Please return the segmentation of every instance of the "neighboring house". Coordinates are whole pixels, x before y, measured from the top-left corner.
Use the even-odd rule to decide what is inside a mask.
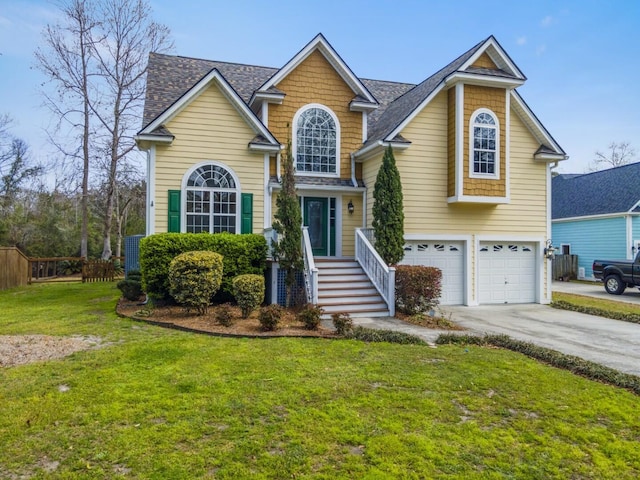
[[[552,239],[559,253],[578,255],[579,277],[593,280],[592,264],[595,259],[633,259],[640,246],[640,162],[623,166],[581,175],[571,174],[561,174],[554,177],[552,181]]]
[[[550,265],[543,252],[550,235],[551,165],[568,157],[515,90],[527,79],[492,35],[418,85],[359,78],[320,33],[280,69],[157,54],[150,54],[143,127],[137,137],[138,146],[148,154],[147,234],[167,231],[257,233],[268,232],[272,224],[276,196],[281,186],[281,155],[289,140],[296,158],[297,185],[314,257],[325,279],[340,276],[327,259],[353,259],[356,254],[356,230],[372,225],[373,188],[386,146],[392,146],[403,185],[405,213],[405,263],[437,266],[443,270],[443,304],[550,302]],[[341,272],[347,283],[323,288],[352,297],[358,282],[352,267]],[[318,302],[325,307],[331,303],[321,290]]]

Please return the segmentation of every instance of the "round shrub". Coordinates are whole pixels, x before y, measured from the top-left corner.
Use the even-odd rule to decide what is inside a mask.
[[[442,273],[440,269],[434,267],[407,265],[396,266],[395,288],[396,300],[396,306],[399,311],[411,315],[427,312],[438,305],[441,294],[441,285]]]
[[[252,274],[246,274],[235,277],[232,282],[234,296],[238,305],[241,309],[243,318],[248,318],[252,311],[259,307],[263,301],[265,293],[265,282],[263,276]]]
[[[332,321],[338,335],[344,335],[349,332],[353,330],[353,321],[348,313],[335,313],[331,315]]]
[[[193,251],[178,255],[170,262],[169,271],[170,293],[177,303],[183,306],[187,311],[194,309],[200,314],[206,313],[212,297],[220,288],[223,267],[222,256],[216,253],[207,251]]]
[[[132,269],[127,272],[126,277],[127,280],[131,280],[141,282],[142,278],[142,273],[138,270]]]
[[[303,323],[306,329],[311,330],[316,330],[320,324],[322,314],[325,313],[321,307],[308,305],[298,312],[297,317],[299,321]]]
[[[138,300],[143,293],[140,280],[127,279],[126,280],[122,280],[117,283],[117,288],[120,289],[123,295],[127,300],[134,301]]]
[[[223,326],[228,327],[232,326],[234,317],[231,305],[227,303],[220,305],[216,308],[215,313],[215,318],[218,323]]]
[[[259,321],[264,331],[271,331],[276,330],[279,323],[283,314],[283,309],[280,305],[272,304],[261,308],[259,314]]]

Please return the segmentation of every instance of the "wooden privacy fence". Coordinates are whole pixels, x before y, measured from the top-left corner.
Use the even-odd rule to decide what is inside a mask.
[[[113,257],[109,260],[87,260],[81,257],[53,257],[49,258],[29,258],[30,270],[30,282],[37,282],[53,280],[60,281],[80,281],[84,282],[113,281],[116,274],[116,270],[115,265],[117,261],[120,265],[125,257]]]
[[[29,284],[29,260],[17,247],[0,247],[0,290],[8,289]]]
[[[553,280],[567,281],[571,279],[577,279],[578,273],[578,255],[555,255],[555,256],[552,262]]]
[[[52,257],[46,258],[29,258],[30,268],[30,281],[35,282],[57,278],[63,276],[69,276],[75,273],[80,273],[83,261],[83,257]]]
[[[82,270],[82,282],[90,282],[113,281],[115,276],[114,262],[111,260],[87,260],[83,263]]]

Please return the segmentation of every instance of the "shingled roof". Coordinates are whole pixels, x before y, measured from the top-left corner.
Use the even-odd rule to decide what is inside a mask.
[[[552,179],[552,219],[557,219],[619,213],[640,212],[640,162],[587,174],[560,174]]]
[[[144,128],[174,103],[211,70],[215,68],[221,73],[247,105],[254,92],[279,70],[274,68],[215,61],[155,53],[151,53],[149,58],[145,104],[142,123]],[[370,126],[382,114],[391,102],[415,86],[414,84],[375,80],[362,79],[361,81],[371,93],[379,101],[380,107],[369,115]]]
[[[378,104],[378,108],[369,112],[367,122],[368,138],[361,151],[370,145],[374,146],[393,137],[394,142],[398,141],[401,125],[421,108],[430,96],[443,87],[448,78],[455,74],[471,75],[477,78],[488,77],[510,81],[513,86],[526,79],[492,36],[479,43],[418,85],[413,84],[352,77],[356,83],[364,87]],[[142,123],[143,131],[175,104],[195,85],[215,69],[248,107],[253,95],[264,85],[277,76],[282,69],[151,53],[149,57],[146,97]],[[498,59],[497,69],[480,68],[469,65],[476,54],[480,55],[487,48],[492,49]],[[539,130],[548,136],[548,132],[536,121],[531,123],[535,131]],[[558,147],[549,149],[552,154],[565,153]],[[314,41],[328,43],[320,33]],[[525,115],[533,116],[527,111]]]

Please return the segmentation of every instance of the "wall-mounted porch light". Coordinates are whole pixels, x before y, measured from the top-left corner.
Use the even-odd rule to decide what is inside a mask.
[[[351,200],[349,200],[347,207],[349,214],[353,214],[355,210],[354,206]]]
[[[544,249],[544,256],[548,259],[553,259],[555,255],[555,248],[552,244],[551,238],[546,241],[546,246]]]

